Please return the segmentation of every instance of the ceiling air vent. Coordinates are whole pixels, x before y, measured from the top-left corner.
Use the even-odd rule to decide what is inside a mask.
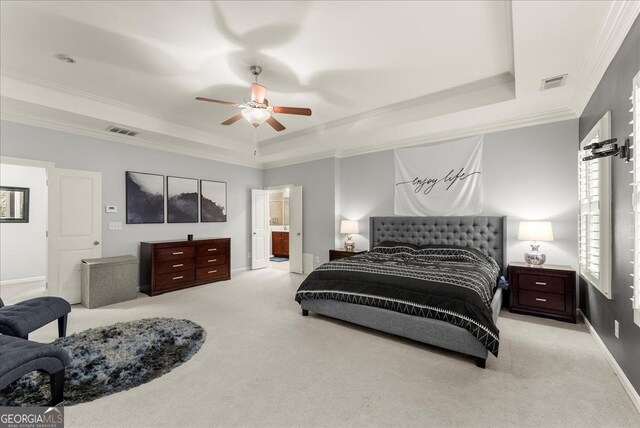
[[[567,74],[562,74],[564,75],[561,75],[544,79],[542,81],[541,89],[542,91],[558,87],[563,86],[566,80],[567,76]]]
[[[138,132],[131,130],[115,126],[110,126],[105,130],[112,132],[124,135],[131,136],[135,136],[139,133]]]

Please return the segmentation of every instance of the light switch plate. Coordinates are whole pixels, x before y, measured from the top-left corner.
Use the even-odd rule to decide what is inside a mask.
[[[105,208],[105,212],[108,213],[117,213],[117,206],[113,205],[106,205]]]
[[[122,223],[120,222],[109,222],[108,225],[108,229],[111,230],[122,230]]]

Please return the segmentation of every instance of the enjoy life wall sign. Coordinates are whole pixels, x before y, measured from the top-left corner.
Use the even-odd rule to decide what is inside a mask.
[[[435,144],[419,148],[395,149],[395,196],[394,211],[396,215],[421,216],[474,215],[482,212],[482,154],[483,136],[476,136],[451,142]]]

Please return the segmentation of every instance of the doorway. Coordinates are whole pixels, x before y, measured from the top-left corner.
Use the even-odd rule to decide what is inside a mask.
[[[260,189],[251,189],[252,202],[251,227],[251,269],[269,268],[303,274],[303,247],[302,186],[282,185],[270,187],[266,190]]]
[[[47,207],[48,203],[47,184],[47,169],[40,166],[30,166],[13,164],[2,162],[0,166],[0,252],[1,256],[0,269],[0,297],[8,304],[46,295],[47,253]]]
[[[270,248],[269,268],[278,270],[289,271],[290,267],[289,258],[290,251],[289,228],[289,208],[290,186],[274,188],[268,189],[269,197],[269,210],[268,208]]]
[[[42,267],[36,277],[24,277],[25,273],[20,274],[23,278],[11,279],[3,277],[0,283],[0,293],[7,292],[6,296],[11,303],[42,295],[61,296],[72,304],[79,303],[81,299],[80,280],[81,260],[87,258],[97,258],[102,256],[102,236],[101,195],[102,177],[100,172],[61,169],[56,167],[55,163],[20,158],[0,157],[0,161],[2,172],[16,169],[15,180],[24,180],[29,175],[28,170],[23,168],[39,169],[44,181],[43,198],[32,198],[33,193],[29,191],[29,221],[22,222],[22,226],[35,225],[35,219],[42,219],[43,227],[37,231],[38,241],[31,244],[33,248],[43,246]],[[18,251],[18,246],[10,241],[4,232],[6,228],[2,226],[2,268],[7,265],[7,254],[15,254],[17,263],[30,262],[35,259],[34,250]],[[31,282],[32,286],[28,289],[19,287],[23,282]],[[9,181],[2,176],[2,186],[9,186]],[[5,244],[14,247],[5,252]],[[5,286],[11,286],[11,291]]]

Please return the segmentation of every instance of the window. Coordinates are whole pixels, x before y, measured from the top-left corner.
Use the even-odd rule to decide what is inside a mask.
[[[610,112],[607,112],[598,122],[580,144],[578,164],[579,181],[579,266],[581,275],[608,298],[611,298],[611,273],[610,269],[611,261],[610,224],[611,198],[611,175],[610,171],[611,157],[607,157],[588,161],[581,160],[588,154],[584,147],[593,143],[609,139],[611,127]]]
[[[640,152],[640,145],[636,143],[637,139],[640,134],[640,73],[638,73],[633,80],[633,86],[631,99],[632,103],[632,132],[630,136],[632,143],[634,192],[633,193],[634,221],[634,229],[635,233],[634,240],[634,283],[633,285],[634,291],[632,299],[633,307],[636,311],[635,317],[636,323],[640,324]]]

